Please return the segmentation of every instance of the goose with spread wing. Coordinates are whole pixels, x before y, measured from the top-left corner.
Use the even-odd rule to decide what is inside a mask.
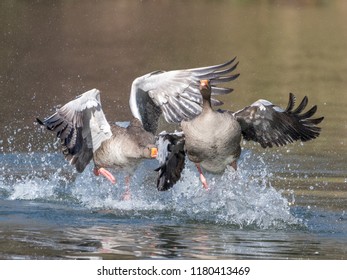
[[[225,63],[217,65],[183,70],[157,71],[136,78],[132,84],[130,96],[130,107],[134,117],[129,126],[125,128],[115,125],[109,125],[102,110],[99,90],[93,89],[79,96],[62,107],[55,113],[42,121],[37,118],[38,122],[49,130],[56,132],[61,141],[63,154],[70,163],[75,166],[78,172],[83,172],[90,161],[94,161],[94,173],[103,175],[113,183],[117,180],[106,168],[124,168],[130,174],[126,178],[127,185],[129,185],[130,176],[141,159],[146,158],[156,157],[155,136],[159,116],[163,113],[165,119],[169,122],[178,123],[183,120],[193,118],[202,111],[202,100],[199,90],[199,80],[203,78],[211,79],[213,95],[229,94],[233,89],[218,86],[216,85],[236,79],[239,74],[232,74],[237,66],[235,58]],[[222,105],[221,101],[211,98],[211,102],[215,105]]]
[[[202,113],[194,119],[180,122],[183,133],[179,142],[176,137],[174,142],[166,144],[170,148],[165,151],[158,169],[160,176],[157,185],[158,189],[170,189],[179,178],[182,167],[182,153],[187,155],[190,161],[194,162],[199,172],[202,185],[207,189],[208,185],[201,169],[214,173],[222,173],[229,164],[236,170],[237,162],[241,152],[241,136],[246,140],[251,140],[259,143],[263,147],[283,146],[298,140],[303,142],[318,138],[321,128],[317,126],[325,117],[311,118],[317,111],[316,105],[304,113],[308,100],[306,95],[295,110],[295,97],[291,92],[286,110],[263,99],[259,100],[241,110],[234,112],[212,109],[211,98],[211,86],[209,80],[201,80],[200,85],[200,90],[203,101]],[[179,148],[175,147],[177,142]],[[164,153],[159,150],[159,154]]]
[[[140,121],[134,118],[127,127],[122,127],[115,124],[111,125],[108,123],[102,109],[100,98],[100,91],[95,88],[84,93],[66,104],[59,109],[51,116],[43,120],[37,119],[38,122],[49,130],[56,132],[58,137],[61,141],[62,152],[71,165],[74,165],[78,172],[82,172],[92,159],[95,167],[94,170],[95,175],[103,175],[114,184],[116,181],[115,177],[105,168],[120,168],[127,171],[126,184],[127,189],[125,196],[128,196],[129,192],[130,177],[133,173],[140,160],[147,158],[156,158],[157,150],[155,143],[155,136],[151,133],[144,130]]]
[[[199,81],[203,79],[210,80],[212,96],[228,94],[234,89],[219,86],[220,84],[235,80],[240,74],[233,74],[238,65],[235,58],[222,64],[211,66],[190,69],[166,71],[156,71],[137,78],[132,83],[129,103],[131,111],[134,117],[140,120],[143,125],[144,129],[155,134],[157,133],[159,116],[162,114],[168,123],[173,123],[180,124],[181,121],[192,119],[200,114],[202,110],[202,97],[199,90]],[[211,105],[217,106],[224,104],[215,98],[211,98]]]

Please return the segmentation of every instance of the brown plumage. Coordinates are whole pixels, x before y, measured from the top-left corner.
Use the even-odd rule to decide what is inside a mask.
[[[65,157],[71,164],[75,166],[78,172],[82,172],[92,159],[94,162],[96,175],[102,174],[113,183],[115,183],[115,179],[111,173],[105,168],[119,168],[123,169],[131,176],[139,162],[145,158],[156,157],[155,138],[153,134],[144,130],[140,121],[134,118],[130,123],[128,127],[123,127],[116,125],[110,125],[107,121],[102,110],[100,99],[100,91],[96,89],[88,91],[66,104],[51,116],[42,121],[38,119],[38,122],[49,130],[56,132],[58,137],[61,141],[62,151]],[[128,185],[130,177],[127,177],[127,185]]]
[[[245,140],[251,140],[259,143],[263,147],[282,146],[298,140],[305,142],[316,138],[320,135],[321,128],[317,126],[325,117],[312,118],[318,109],[316,105],[304,113],[309,99],[305,96],[297,108],[294,110],[295,102],[295,97],[291,92],[289,95],[289,101],[286,110],[266,100],[261,99],[246,107],[234,113],[229,111],[221,110],[215,111],[211,105],[211,87],[209,81],[203,79],[200,83],[200,90],[203,100],[203,108],[201,114],[192,120],[186,121],[182,121],[181,125],[183,133],[181,137],[185,142],[184,150],[188,156],[189,160],[195,163],[200,174],[200,178],[205,188],[209,187],[207,183],[202,171],[204,169],[213,173],[222,173],[229,164],[236,170],[237,168],[237,161],[241,152],[240,140],[241,142],[241,134]],[[162,170],[162,181],[172,176],[170,172],[177,172],[177,168],[171,165],[171,169]]]
[[[227,165],[233,165],[236,169],[236,160],[239,158],[241,151],[240,143],[241,139],[241,128],[234,116],[226,112],[221,112],[213,110],[211,106],[211,87],[208,80],[201,80],[200,89],[203,99],[203,106],[202,113],[194,119],[187,121],[181,121],[181,127],[185,137],[185,147],[189,160],[195,163],[199,171],[201,180],[205,188],[208,188],[207,183],[202,173],[201,167],[210,172],[215,173],[220,173],[224,171]]]
[[[119,168],[125,169],[128,173],[132,174],[135,170],[140,160],[147,158],[151,158],[151,152],[152,148],[155,148],[155,139],[154,135],[144,130],[140,121],[134,118],[130,123],[128,127],[121,127],[117,125],[111,125],[111,130],[112,134],[111,138],[104,141],[94,153],[93,157],[94,163],[96,167]]]

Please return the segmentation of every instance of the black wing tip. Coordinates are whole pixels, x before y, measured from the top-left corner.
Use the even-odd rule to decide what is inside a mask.
[[[309,110],[303,113],[302,114],[303,111],[306,107],[308,103],[308,97],[304,96],[302,100],[296,109],[294,109],[295,102],[296,98],[294,94],[293,93],[289,93],[289,100],[287,108],[285,112],[295,115],[301,119],[302,120],[310,120],[312,119],[308,119],[313,116],[317,111],[318,107],[317,105],[313,105]],[[321,122],[324,118],[325,117],[321,117],[314,120],[320,120],[317,124]]]
[[[211,95],[225,95],[230,93],[234,91],[234,90],[235,89],[226,87],[220,88],[222,87],[211,86],[212,90]]]
[[[44,125],[44,122],[42,121],[38,118],[36,118],[36,122],[40,125]]]
[[[184,138],[182,135],[172,134],[168,134],[160,135],[161,138],[166,140],[163,144],[159,144],[158,149],[164,153],[164,157],[160,161],[160,166],[154,170],[158,172],[157,183],[157,187],[158,191],[166,191],[170,189],[178,182],[181,177],[181,174],[185,166]],[[161,152],[158,153],[161,154]]]
[[[162,175],[158,177],[157,182],[157,190],[160,191],[167,191],[173,187],[177,181],[169,179],[165,174],[166,173],[165,171],[161,174]],[[154,170],[157,171],[164,171],[161,169],[166,167],[162,166]]]
[[[237,73],[229,77],[230,80],[228,81],[231,81],[236,79],[242,74],[239,73]]]
[[[213,86],[223,83],[225,83],[236,80],[240,75],[240,73],[238,73],[233,75],[227,76],[223,76],[215,78],[210,79],[210,83],[212,87]]]
[[[238,73],[234,75],[236,77],[234,79],[238,78],[238,77],[242,74]]]
[[[166,191],[174,187],[175,184],[179,181],[181,177],[181,173],[185,166],[184,156],[182,161],[176,165],[178,166],[173,169],[170,168],[167,161],[153,171],[159,172],[159,174],[157,180],[157,190],[160,191]]]
[[[315,139],[320,136],[321,128],[316,125],[320,124],[324,120],[324,116],[316,118],[311,118],[316,114],[318,107],[317,105],[313,105],[310,109],[305,112],[304,111],[307,106],[308,102],[308,97],[304,96],[302,100],[295,110],[294,105],[295,97],[293,93],[290,93],[290,99],[288,107],[292,107],[288,110],[286,112],[297,119],[299,123],[299,126],[296,134],[290,136],[290,138],[284,139],[284,142],[274,143],[278,146],[282,146],[286,144],[286,142],[290,143],[299,140],[305,142]],[[292,106],[289,105],[292,101]]]
[[[202,67],[204,68],[198,69],[193,69],[198,72],[197,73],[199,80],[203,79],[207,79],[211,81],[211,84],[223,83],[235,80],[240,74],[231,75],[232,72],[236,69],[239,64],[239,60],[234,64],[233,64],[235,61],[237,57],[235,56],[234,58],[224,63],[212,66]]]
[[[259,143],[264,148],[271,148],[275,146],[280,147],[297,141],[306,142],[315,139],[320,136],[321,131],[321,127],[317,126],[324,120],[324,117],[314,117],[317,111],[318,107],[317,105],[312,106],[309,110],[305,110],[308,103],[308,97],[304,96],[299,105],[295,108],[296,97],[293,93],[289,93],[289,99],[287,107],[283,112],[278,111],[274,111],[275,120],[272,120],[271,128],[274,129],[274,135],[270,130],[268,136],[263,135],[262,131],[259,132],[259,138],[257,135],[257,127],[251,127],[242,131],[243,137],[246,140],[252,140]]]
[[[182,165],[180,165],[179,170],[177,170],[175,171],[179,173],[177,174],[172,175],[172,171],[168,171],[165,166],[162,166],[156,169],[155,171],[157,171],[161,173],[158,177],[157,180],[157,190],[160,191],[166,191],[174,187],[175,184],[179,181],[181,177],[181,173],[184,168],[185,165],[183,161]]]
[[[237,58],[237,56],[236,56],[230,60],[230,63],[233,63]]]
[[[47,122],[46,119],[42,121],[41,119],[37,118],[36,117],[36,122],[40,125],[45,127],[46,129],[50,131],[54,131],[54,127],[50,126]]]
[[[314,122],[314,124],[318,124],[322,122],[323,121],[325,117],[323,116],[315,119],[311,119],[312,122]]]
[[[235,62],[237,58],[237,56],[234,56],[233,58],[229,60],[224,63],[220,64],[220,67],[225,67]],[[239,62],[237,60],[236,66]]]

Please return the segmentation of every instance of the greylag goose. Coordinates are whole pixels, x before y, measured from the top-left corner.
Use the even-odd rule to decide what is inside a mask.
[[[74,166],[78,172],[82,172],[93,158],[95,167],[93,173],[103,175],[113,183],[117,180],[106,168],[120,167],[126,169],[130,175],[135,168],[139,160],[143,158],[156,157],[155,139],[154,135],[157,131],[159,117],[162,112],[167,122],[179,123],[183,120],[193,118],[201,113],[202,107],[202,98],[199,92],[199,79],[210,79],[212,86],[212,95],[229,94],[233,89],[216,86],[220,83],[224,83],[236,79],[240,74],[232,74],[238,64],[235,58],[225,63],[211,66],[190,69],[167,71],[156,71],[137,78],[132,83],[129,103],[134,118],[127,129],[116,125],[109,126],[101,107],[100,92],[96,89],[88,91],[66,104],[51,116],[43,120],[37,119],[40,124],[57,133],[57,137],[61,139],[62,149],[66,159]],[[211,103],[217,106],[223,103],[211,97]],[[129,182],[130,176],[125,179]]]
[[[308,99],[306,95],[295,110],[295,96],[290,92],[288,107],[284,109],[266,100],[261,99],[239,111],[234,112],[219,110],[213,110],[211,106],[211,88],[209,80],[201,80],[200,85],[200,91],[203,98],[203,106],[202,113],[194,119],[180,122],[183,133],[179,143],[176,137],[174,142],[169,139],[164,152],[160,150],[158,154],[162,154],[158,170],[160,179],[157,183],[158,189],[169,189],[180,177],[182,154],[185,152],[198,169],[203,187],[207,189],[208,185],[201,168],[213,173],[222,173],[229,164],[237,170],[237,161],[241,152],[241,134],[243,139],[258,142],[263,147],[282,146],[298,140],[305,142],[314,139],[319,136],[321,128],[317,126],[325,117],[311,118],[317,111],[316,105],[306,112],[302,112],[307,107]]]
[[[198,68],[180,70],[164,71],[156,71],[137,78],[132,83],[129,102],[131,111],[134,117],[140,120],[145,130],[156,134],[158,127],[158,119],[162,113],[167,122],[179,124],[183,120],[189,120],[199,115],[202,110],[202,97],[199,91],[199,80],[206,79],[210,80],[211,86],[211,95],[221,95],[230,93],[234,89],[223,87],[218,87],[219,84],[228,82],[236,79],[239,75],[232,72],[237,68],[238,62],[235,63],[236,58],[225,63],[217,65]],[[211,98],[211,104],[215,106],[224,104],[217,99]]]
[[[158,127],[158,119],[162,113],[167,123],[172,123],[179,124],[183,121],[192,119],[199,115],[203,109],[203,99],[200,93],[199,84],[201,79],[209,79],[211,86],[211,95],[221,95],[231,93],[233,89],[219,86],[219,84],[235,80],[240,74],[233,74],[238,65],[236,57],[226,62],[218,65],[190,69],[167,71],[156,71],[144,75],[135,79],[132,84],[129,103],[131,111],[134,117],[140,120],[146,130],[156,135]],[[166,190],[172,186],[172,182],[176,182],[179,178],[184,165],[184,153],[179,152],[184,144],[184,140],[181,140],[181,136],[164,132],[159,134],[158,148],[162,151],[158,158],[160,167],[155,170],[159,171],[157,182],[158,190]],[[218,106],[224,103],[211,97],[210,101],[213,106]],[[177,170],[169,174],[169,170]],[[170,151],[171,156],[166,153]]]
[[[60,108],[51,116],[43,120],[37,119],[38,122],[49,130],[56,132],[58,137],[61,141],[62,151],[66,159],[75,167],[78,172],[82,172],[92,159],[95,166],[94,171],[95,175],[103,175],[113,183],[116,183],[116,178],[105,168],[121,168],[126,170],[128,174],[126,178],[126,197],[129,193],[130,176],[134,171],[140,160],[146,158],[155,158],[158,150],[155,146],[155,136],[151,133],[144,130],[140,121],[135,118],[131,121],[128,127],[123,127],[116,125],[110,125],[107,121],[102,109],[100,98],[100,91],[96,89],[92,89],[77,97]]]

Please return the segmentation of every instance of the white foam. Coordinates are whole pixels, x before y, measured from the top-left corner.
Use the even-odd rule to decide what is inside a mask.
[[[71,166],[65,165],[61,168],[56,170],[49,169],[55,159],[49,156],[45,162],[36,161],[36,164],[42,164],[39,169],[45,170],[46,174],[27,172],[31,173],[17,179],[5,180],[4,177],[0,178],[0,188],[5,190],[7,199],[46,200],[67,200],[90,209],[106,209],[117,215],[131,216],[135,211],[137,216],[146,218],[149,212],[154,218],[179,219],[235,225],[242,227],[249,226],[255,226],[263,228],[285,226],[301,222],[291,214],[288,202],[270,183],[271,175],[266,169],[260,158],[256,160],[249,155],[245,153],[239,163],[239,168],[237,172],[230,168],[221,176],[209,174],[205,174],[209,184],[210,191],[203,190],[198,174],[194,165],[188,162],[181,179],[172,189],[166,192],[157,192],[156,187],[156,172],[154,172],[157,162],[149,160],[140,165],[131,182],[131,200],[127,201],[123,200],[125,189],[124,176],[123,172],[112,171],[117,179],[117,184],[113,185],[102,177],[94,177],[91,165],[81,174],[74,172]]]

